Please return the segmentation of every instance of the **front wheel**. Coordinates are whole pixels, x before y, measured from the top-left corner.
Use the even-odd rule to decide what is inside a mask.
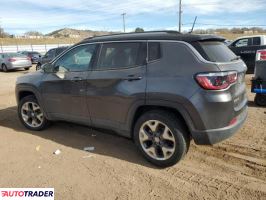
[[[157,166],[162,167],[167,167],[171,166],[175,164],[183,158],[188,150],[190,143],[189,134],[184,125],[176,116],[169,112],[158,110],[154,110],[143,114],[137,121],[135,125],[134,132],[134,140],[138,148],[142,153],[147,160]]]
[[[255,99],[255,103],[260,106],[266,106],[266,94],[256,94]]]
[[[49,123],[49,121],[45,118],[43,110],[36,99],[33,95],[32,95],[24,97],[19,103],[18,110],[18,112],[19,118],[23,125],[27,128],[31,130],[38,131],[45,129]]]

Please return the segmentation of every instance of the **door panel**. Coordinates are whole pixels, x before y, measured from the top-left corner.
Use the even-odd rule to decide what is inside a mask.
[[[90,114],[92,119],[92,123],[95,125],[117,126],[121,125],[121,126],[125,123],[129,109],[133,106],[135,102],[140,101],[144,104],[145,102],[146,78],[146,66],[135,67],[137,68],[119,70],[101,71],[93,71],[89,76],[87,82],[86,100],[90,110]]]
[[[131,107],[137,102],[145,105],[146,75],[146,66],[145,62],[146,56],[146,43],[138,45],[130,43],[131,44],[122,43],[118,44],[114,44],[109,46],[109,44],[104,44],[101,50],[101,55],[99,56],[99,60],[97,68],[91,72],[87,79],[86,100],[89,107],[91,118],[93,125],[103,127],[110,128],[110,127],[116,130],[120,129],[124,129],[128,113]]]
[[[47,112],[53,115],[54,117],[73,121],[81,120],[83,121],[89,119],[88,109],[85,100],[86,82],[86,78],[89,72],[60,72],[56,73],[51,73],[47,74],[42,83],[41,87],[44,101]]]
[[[84,44],[71,49],[53,63],[55,73],[48,73],[44,79],[41,87],[46,109],[52,116],[58,119],[63,119],[68,121],[72,121],[80,123],[90,124],[90,118],[85,96],[86,92],[86,80],[91,72],[91,65],[97,45]]]

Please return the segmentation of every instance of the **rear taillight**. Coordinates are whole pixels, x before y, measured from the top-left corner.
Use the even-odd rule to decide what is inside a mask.
[[[27,57],[27,60],[31,61],[31,58],[29,57]]]
[[[229,71],[231,72],[220,72],[214,73],[216,72],[208,73],[201,73],[196,75],[196,80],[201,87],[207,90],[220,90],[228,88],[230,85],[234,84],[237,80],[237,72],[233,71]]]
[[[262,50],[258,50],[256,54],[256,61],[261,61],[266,60],[266,49]]]
[[[9,58],[8,61],[11,62],[15,62],[17,60],[14,58]]]

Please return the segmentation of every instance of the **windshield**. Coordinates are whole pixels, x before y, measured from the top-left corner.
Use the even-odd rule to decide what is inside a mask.
[[[203,42],[197,42],[193,44],[192,44],[202,56],[205,59],[212,62],[229,62],[237,58],[235,54],[224,44],[222,42],[212,41],[205,41]]]

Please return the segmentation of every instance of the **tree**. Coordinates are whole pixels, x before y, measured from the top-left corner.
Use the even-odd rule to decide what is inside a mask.
[[[5,32],[3,28],[1,26],[0,28],[0,38],[10,37],[9,36],[9,34]]]
[[[144,29],[139,27],[138,26],[135,30],[135,32],[138,32],[136,33],[140,32],[144,32]]]
[[[30,36],[42,36],[43,34],[37,31],[29,31],[25,33],[25,35]]]
[[[0,27],[0,37],[3,37],[4,32],[3,28]]]

